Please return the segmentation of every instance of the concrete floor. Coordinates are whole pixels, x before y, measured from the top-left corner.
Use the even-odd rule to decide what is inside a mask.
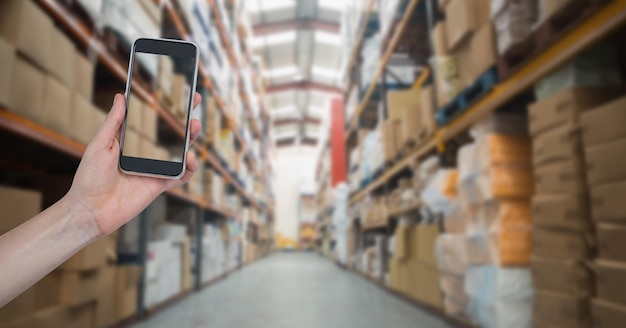
[[[393,296],[376,286],[352,273],[339,269],[332,263],[315,254],[307,253],[277,253],[233,274],[221,281],[189,297],[142,322],[132,326],[138,328],[156,327],[171,328],[194,328],[201,327],[224,328],[248,328],[255,327],[288,328],[311,328],[392,327],[396,328],[413,327],[433,328],[448,327],[446,323]]]

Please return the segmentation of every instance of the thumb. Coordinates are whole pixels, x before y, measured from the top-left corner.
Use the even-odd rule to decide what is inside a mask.
[[[126,105],[124,96],[119,93],[115,95],[112,107],[103,124],[94,139],[94,143],[99,146],[107,148],[110,147],[117,137],[125,116]]]

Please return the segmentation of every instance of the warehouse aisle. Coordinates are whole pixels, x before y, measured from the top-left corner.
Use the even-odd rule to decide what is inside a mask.
[[[173,327],[180,328],[195,327],[227,328],[238,327],[306,328],[389,327],[399,328],[408,327],[426,327],[430,328],[447,327],[444,322],[390,295],[378,287],[353,274],[340,269],[328,261],[315,254],[299,253],[278,253],[238,272],[233,274],[224,280],[188,298],[143,322],[133,326],[137,328]]]

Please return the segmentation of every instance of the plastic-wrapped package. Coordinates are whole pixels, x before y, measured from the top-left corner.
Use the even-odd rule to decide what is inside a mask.
[[[452,208],[451,212],[444,216],[443,221],[444,231],[448,233],[459,234],[465,233],[467,231],[468,219],[470,217],[470,213],[462,208],[459,203],[460,202],[456,201],[452,204]]]
[[[468,225],[468,231],[487,231],[521,229],[526,230],[531,228],[532,216],[530,206],[530,202],[526,200],[492,200],[476,206],[471,207],[471,221]]]
[[[428,185],[421,193],[420,195],[423,201],[433,212],[447,214],[451,213],[454,197],[450,195],[454,192],[454,182],[457,176],[457,171],[453,169],[442,169],[437,172]]]
[[[468,263],[466,248],[466,236],[463,234],[453,234],[445,233],[438,236],[435,245],[435,255],[438,267],[441,272],[459,276],[464,276]]]
[[[528,136],[528,120],[526,115],[520,114],[503,112],[505,113],[496,112],[489,115],[480,121],[474,124],[470,129],[470,134],[473,138],[477,139],[490,134],[494,134],[514,136]]]
[[[465,318],[467,311],[466,311],[469,301],[464,303],[458,301],[444,294],[444,310],[447,315],[456,317]]]
[[[457,59],[453,56],[436,56],[430,59],[431,67],[435,68],[435,75],[437,95],[437,102],[440,107],[446,104],[459,93],[461,86],[459,78],[459,73]]]
[[[480,204],[493,199],[527,199],[532,196],[534,187],[532,168],[524,166],[494,166],[489,170],[485,171],[472,177],[459,181],[458,192],[460,201],[464,206],[468,207],[473,204]]]
[[[451,298],[458,304],[465,304],[469,301],[469,297],[465,291],[464,280],[464,276],[456,276],[448,274],[440,274],[440,283],[441,289],[447,298]]]
[[[428,185],[430,181],[435,175],[439,169],[439,162],[438,157],[432,156],[418,164],[416,168],[413,173],[413,185],[415,186],[416,190],[421,191]]]
[[[530,138],[525,137],[509,136],[501,134],[487,134],[477,139],[475,153],[477,164],[477,169],[480,171],[489,170],[495,166],[507,165],[520,166],[530,166],[532,155],[531,142]]]
[[[500,268],[493,266],[473,266],[468,268],[465,281],[465,288],[471,300],[468,306],[468,313],[470,317],[479,323],[482,327],[495,328],[503,327],[520,328],[532,327],[533,288],[530,270],[525,268]]]
[[[530,255],[532,242],[530,229],[504,230],[500,231],[496,230],[485,232],[476,232],[468,234],[467,239],[467,250],[468,262],[472,265],[490,265],[505,266],[528,265],[530,261]]]

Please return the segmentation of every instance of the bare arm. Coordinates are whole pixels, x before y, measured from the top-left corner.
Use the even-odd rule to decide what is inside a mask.
[[[82,248],[94,241],[114,231],[137,215],[164,191],[187,182],[199,167],[193,151],[187,154],[186,174],[179,180],[171,180],[125,175],[119,171],[118,164],[120,151],[119,136],[125,110],[125,104],[123,95],[117,95],[112,108],[101,129],[89,145],[82,159],[69,192],[59,201],[47,209],[15,229],[0,236],[0,277],[10,278],[11,283],[0,283],[0,308],[30,287]],[[195,140],[201,128],[200,122],[193,120],[190,128],[191,140]],[[194,108],[200,103],[200,97],[197,93],[194,99]]]

